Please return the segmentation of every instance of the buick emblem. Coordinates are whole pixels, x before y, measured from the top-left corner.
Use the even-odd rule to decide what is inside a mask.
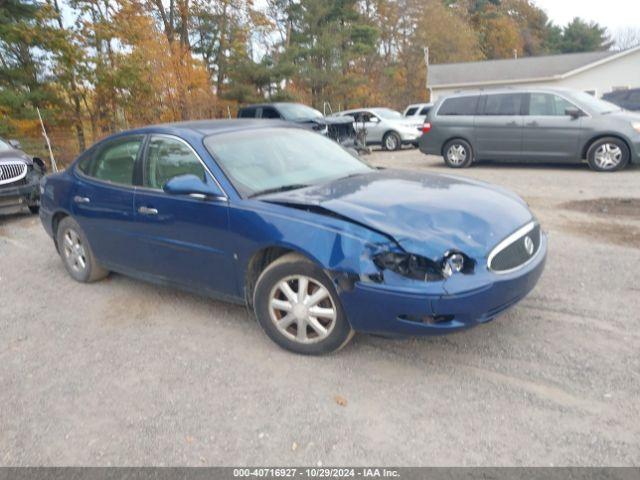
[[[532,239],[528,236],[527,235],[524,239],[524,247],[528,254],[532,256],[534,249],[534,244]]]

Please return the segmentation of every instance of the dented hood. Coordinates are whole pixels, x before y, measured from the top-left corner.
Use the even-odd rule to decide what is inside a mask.
[[[334,213],[392,237],[405,251],[434,259],[440,258],[448,250],[457,249],[475,258],[483,258],[500,241],[533,218],[526,204],[516,195],[504,189],[480,182],[447,175],[430,174],[407,171],[382,170],[341,179],[322,185],[264,196],[261,200],[292,206],[308,206]]]

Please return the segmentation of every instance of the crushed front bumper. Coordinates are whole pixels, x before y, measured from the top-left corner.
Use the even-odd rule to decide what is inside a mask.
[[[18,207],[39,205],[39,185],[40,175],[30,174],[16,184],[9,184],[0,186],[0,212],[10,210],[14,210]]]
[[[356,282],[353,289],[341,292],[342,305],[352,326],[356,331],[379,334],[404,336],[445,334],[469,328],[492,320],[522,299],[533,289],[541,275],[546,261],[547,247],[546,235],[542,235],[540,247],[532,260],[516,271],[506,274],[496,274],[486,270],[469,275],[459,275],[456,281],[437,292],[430,291],[400,290],[383,284]]]

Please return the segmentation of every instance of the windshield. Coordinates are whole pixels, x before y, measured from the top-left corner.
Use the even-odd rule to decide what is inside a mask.
[[[324,183],[354,174],[365,173],[373,170],[349,153],[336,143],[316,133],[300,129],[267,128],[255,130],[234,132],[209,136],[204,141],[206,147],[223,170],[241,196],[248,197],[271,191],[297,188]]]
[[[8,143],[1,139],[0,140],[0,151],[6,151],[14,149],[8,144]]]
[[[599,114],[607,113],[622,110],[619,106],[614,104],[597,98],[592,95],[585,92],[576,92],[572,95],[575,99],[582,103],[585,108]]]
[[[401,119],[403,115],[399,112],[391,109],[385,108],[377,108],[372,110],[375,114],[384,119],[391,119],[389,120],[397,119]]]
[[[319,118],[323,117],[321,112],[305,105],[299,104],[281,104],[277,107],[286,120],[303,120]]]

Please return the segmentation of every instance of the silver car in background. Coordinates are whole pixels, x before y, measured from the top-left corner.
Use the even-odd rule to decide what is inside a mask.
[[[416,119],[419,117],[425,118],[433,106],[433,103],[419,103],[413,104],[407,106],[402,115],[406,118],[408,117]]]
[[[587,93],[580,91],[547,88],[543,89],[509,89],[462,93],[440,99],[427,116],[419,144],[420,150],[426,154],[442,155],[447,165],[453,168],[467,167],[478,160],[499,160],[515,162],[579,163],[586,160],[592,169],[598,171],[612,171],[622,169],[629,163],[640,163],[640,114],[626,111],[611,103],[598,99]]]
[[[402,114],[392,109],[379,107],[381,108],[367,108],[347,110],[335,113],[334,116],[350,116],[354,118],[354,125],[358,133],[366,132],[365,138],[367,145],[381,145],[386,150],[398,150],[404,145],[410,144],[417,147],[418,139],[422,133],[423,117],[409,118],[402,117]]]

